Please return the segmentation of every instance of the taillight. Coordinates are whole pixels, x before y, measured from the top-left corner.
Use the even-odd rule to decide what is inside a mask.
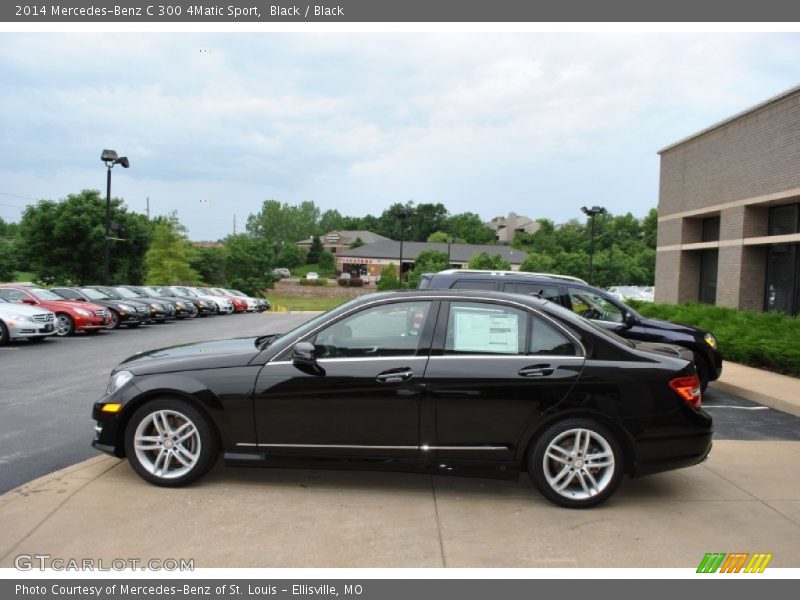
[[[700,408],[702,400],[701,388],[699,379],[696,374],[691,376],[681,377],[673,379],[669,382],[669,386],[686,402],[695,408]]]

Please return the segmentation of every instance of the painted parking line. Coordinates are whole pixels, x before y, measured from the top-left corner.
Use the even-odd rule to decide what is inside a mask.
[[[770,410],[770,407],[762,406],[709,406],[707,405],[702,407],[705,409],[725,409],[748,410]]]

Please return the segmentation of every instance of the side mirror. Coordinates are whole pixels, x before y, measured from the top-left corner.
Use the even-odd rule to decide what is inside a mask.
[[[325,370],[317,363],[316,356],[316,350],[313,344],[306,342],[297,342],[292,349],[292,363],[298,369],[310,375],[321,376],[325,376]]]
[[[33,300],[28,298],[24,298],[21,302],[27,304],[32,305],[36,305],[37,303],[37,302]]]
[[[630,312],[626,311],[624,314],[623,321],[624,325],[628,328],[635,326],[638,322],[635,316]]]
[[[300,365],[309,366],[316,364],[316,350],[312,343],[306,342],[297,342],[292,349],[292,361],[296,366]]]

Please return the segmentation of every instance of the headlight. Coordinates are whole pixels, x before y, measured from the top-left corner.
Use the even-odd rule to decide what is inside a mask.
[[[185,304],[184,303],[180,301],[176,301],[175,304],[176,306],[181,308],[185,308]]]
[[[128,305],[122,304],[118,304],[119,308],[124,311],[129,312],[134,312],[137,310],[133,307]]]
[[[111,394],[117,391],[129,381],[134,377],[133,373],[124,370],[116,373],[112,375],[109,381],[106,392],[107,394]]]
[[[84,309],[78,308],[76,308],[75,311],[77,313],[84,316],[91,316],[92,313],[91,312]]]
[[[10,313],[6,313],[10,320],[14,320],[35,322],[30,315],[26,315],[15,313],[8,312]]]
[[[153,303],[150,304],[151,308],[156,309],[154,310],[159,310],[163,311],[164,309],[165,308],[161,305],[153,302]]]
[[[706,333],[704,337],[705,342],[712,348],[715,349],[717,348],[717,342],[714,336],[710,333]]]

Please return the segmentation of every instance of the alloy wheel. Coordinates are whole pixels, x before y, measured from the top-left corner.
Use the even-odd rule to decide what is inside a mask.
[[[70,335],[74,330],[74,324],[70,316],[65,314],[57,314],[57,320],[56,335],[62,337]]]
[[[587,429],[577,428],[562,432],[549,443],[544,453],[542,466],[547,483],[557,494],[572,500],[585,500],[596,497],[608,487],[614,477],[615,467],[615,456],[609,441],[597,432]]]
[[[196,466],[200,458],[202,446],[200,434],[196,425],[187,415],[176,410],[163,409],[151,412],[141,420],[135,431],[133,443],[137,461],[147,472],[159,478],[174,479],[186,475]]]

